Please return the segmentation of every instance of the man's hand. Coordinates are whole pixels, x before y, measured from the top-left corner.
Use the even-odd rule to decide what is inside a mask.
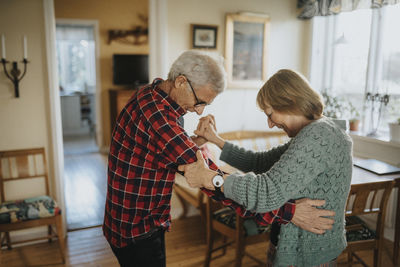
[[[295,213],[291,221],[295,225],[307,231],[318,234],[323,234],[327,230],[331,230],[334,223],[334,220],[330,218],[323,218],[326,217],[331,217],[335,216],[335,212],[329,210],[317,209],[316,206],[322,206],[325,204],[325,200],[313,200],[306,198],[296,200],[296,208]]]
[[[205,144],[206,142],[207,144],[207,139],[203,138],[205,137],[198,136],[192,135],[194,136],[191,136],[192,141],[199,147]]]
[[[209,169],[206,163],[200,150],[196,152],[197,161],[191,164],[182,165],[178,166],[178,171],[184,171],[184,175],[190,187],[197,188],[204,187],[211,190],[215,189],[212,183],[212,179],[217,173]]]

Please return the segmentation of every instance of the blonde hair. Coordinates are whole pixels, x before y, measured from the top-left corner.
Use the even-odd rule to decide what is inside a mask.
[[[290,114],[302,115],[311,120],[315,119],[321,116],[323,111],[324,105],[321,97],[317,92],[313,90],[305,77],[294,71],[287,69],[281,69],[270,78],[263,86],[258,93],[257,98],[257,105],[264,111],[269,104],[274,110]]]

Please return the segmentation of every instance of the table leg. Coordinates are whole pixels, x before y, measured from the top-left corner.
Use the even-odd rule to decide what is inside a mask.
[[[397,179],[397,186],[398,190],[397,195],[397,205],[396,212],[395,231],[395,235],[393,251],[393,260],[394,266],[397,266],[399,258],[399,253],[400,233],[400,179]]]

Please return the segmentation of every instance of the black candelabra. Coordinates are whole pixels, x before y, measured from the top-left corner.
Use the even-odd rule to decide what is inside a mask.
[[[15,92],[15,97],[19,99],[19,83],[25,75],[26,73],[28,60],[25,58],[21,61],[24,65],[24,69],[21,76],[21,71],[22,70],[18,69],[18,65],[17,61],[13,61],[12,64],[12,68],[10,72],[7,71],[7,64],[11,62],[7,61],[4,57],[3,59],[2,57],[1,62],[3,66],[6,77],[10,79],[13,83]]]

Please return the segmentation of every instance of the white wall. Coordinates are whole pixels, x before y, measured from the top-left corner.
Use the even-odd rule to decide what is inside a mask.
[[[297,19],[296,1],[290,0],[250,0],[246,1],[240,0],[168,0],[167,28],[168,32],[168,69],[172,63],[182,52],[191,48],[191,41],[190,24],[205,24],[218,25],[218,36],[217,51],[224,56],[225,20],[225,14],[243,11],[269,14],[270,18],[270,31],[268,43],[268,77],[281,68],[289,68],[297,70],[306,75],[308,74],[308,66],[311,23]],[[267,129],[266,116],[256,107],[255,100],[258,89],[229,89],[217,97],[212,105],[206,108],[205,114],[211,113],[215,115],[219,132],[243,129],[262,130]],[[185,117],[185,127],[190,133],[197,124],[198,115],[188,113]]]
[[[45,20],[43,0],[0,0],[0,34],[4,34],[6,38],[6,58],[10,61],[21,61],[23,56],[22,41],[22,36],[26,34],[28,42],[28,58],[29,62],[26,74],[20,83],[20,98],[15,98],[13,84],[6,78],[1,65],[0,74],[0,150],[10,150],[45,147],[49,172],[50,191],[59,203],[63,204],[63,199],[57,199],[56,190],[55,171],[53,149],[51,138],[50,112],[48,75],[45,36]],[[24,198],[32,191],[39,191],[43,186],[39,179],[31,183],[24,183],[17,188],[10,186],[7,190],[7,194]],[[12,241],[16,241],[31,231],[23,231],[18,233],[13,232],[11,237],[17,237]],[[23,65],[18,63],[20,69],[23,70]]]
[[[10,61],[18,61],[18,67],[23,71],[23,64],[19,62],[23,59],[22,38],[23,34],[27,36],[28,48],[28,58],[29,62],[26,74],[20,83],[20,97],[15,99],[14,92],[14,88],[10,80],[5,77],[2,67],[0,73],[0,121],[1,125],[0,138],[0,150],[10,150],[41,147],[46,147],[50,170],[50,177],[53,177],[51,168],[53,161],[50,153],[51,144],[49,140],[50,133],[48,96],[49,90],[47,79],[45,39],[43,4],[43,0],[22,0],[18,1],[6,0],[0,1],[0,34],[4,34],[6,38],[6,58]],[[28,188],[21,188],[20,191],[22,192]],[[8,64],[8,68],[10,71],[11,64]],[[49,183],[54,183],[51,179]]]

